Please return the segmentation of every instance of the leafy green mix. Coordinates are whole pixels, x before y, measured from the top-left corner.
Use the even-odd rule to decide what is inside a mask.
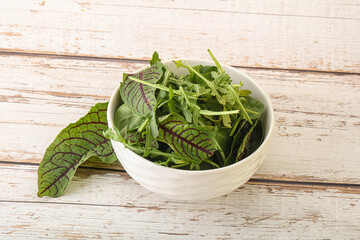
[[[106,131],[105,136],[123,143],[128,148],[140,155],[160,165],[175,168],[200,170],[217,168],[229,165],[241,160],[252,152],[261,144],[263,135],[260,117],[264,109],[264,105],[256,99],[250,96],[251,90],[242,89],[242,84],[232,84],[230,77],[224,70],[209,50],[210,55],[216,66],[192,66],[179,60],[173,62],[179,67],[187,69],[189,74],[182,76],[177,76],[169,70],[167,66],[162,64],[157,52],[154,53],[149,67],[137,74],[124,74],[123,81],[120,86],[120,93],[123,103],[116,111],[114,129]]]
[[[149,67],[137,74],[124,74],[123,81],[120,86],[120,93],[123,104],[116,110],[114,129],[107,129],[107,123],[106,114],[108,103],[99,103],[92,107],[89,112],[75,123],[70,124],[62,130],[46,150],[44,157],[38,168],[38,197],[46,196],[57,197],[62,195],[67,188],[78,167],[86,161],[93,160],[112,164],[116,159],[109,139],[113,139],[121,142],[128,148],[140,155],[160,165],[175,168],[200,170],[217,168],[229,165],[241,160],[258,148],[262,141],[263,134],[260,116],[264,108],[263,104],[249,95],[251,91],[242,89],[242,84],[233,84],[228,76],[209,50],[210,55],[214,61],[216,66],[192,66],[181,61],[174,61],[177,67],[187,68],[189,74],[184,76],[175,76],[160,60],[158,54],[154,53]]]

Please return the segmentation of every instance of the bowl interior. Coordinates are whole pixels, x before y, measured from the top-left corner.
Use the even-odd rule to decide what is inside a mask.
[[[253,154],[261,149],[261,148],[269,139],[274,127],[274,115],[272,106],[269,98],[256,82],[255,82],[247,75],[234,68],[224,64],[221,65],[228,75],[229,74],[233,82],[236,83],[242,82],[244,86],[244,89],[248,89],[252,91],[251,97],[252,96],[260,100],[265,106],[262,116],[264,131],[265,135],[263,143],[261,145]],[[111,128],[115,125],[114,123],[115,113],[117,109],[122,103],[120,97],[119,88],[119,84],[111,96],[107,112],[108,127]],[[188,74],[187,70],[183,68],[177,68],[173,62],[169,60],[170,61],[163,61],[163,64],[167,66],[173,73],[179,76]],[[192,66],[200,64],[205,65],[214,65],[213,61],[204,60],[188,59],[181,59],[187,62]],[[229,164],[229,166],[217,169],[206,170],[200,171],[187,171],[190,172],[200,172],[218,170],[226,168],[233,166]],[[154,165],[163,168],[169,169],[169,171],[176,170],[178,171],[178,169],[173,169],[159,166],[151,162]],[[146,67],[139,69],[134,73],[136,73],[141,71]],[[233,165],[235,165],[244,161],[248,158],[246,158],[241,161]],[[148,160],[144,159],[149,162]]]

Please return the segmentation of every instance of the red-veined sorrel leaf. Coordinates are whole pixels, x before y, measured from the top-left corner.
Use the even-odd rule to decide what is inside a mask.
[[[174,151],[185,158],[194,160],[194,162],[200,163],[204,160],[213,155],[216,150],[216,146],[211,137],[211,133],[205,128],[200,126],[193,125],[189,125],[183,117],[175,113],[173,113],[160,120],[159,125],[159,132],[158,139],[170,145]]]
[[[150,83],[154,84],[161,78],[162,72],[162,68],[156,65],[154,65],[137,74],[127,75],[121,84],[120,89],[121,98],[128,107],[134,112],[142,116],[145,116],[153,110],[156,105],[155,88],[151,87],[135,81],[128,79],[128,75]]]
[[[89,112],[75,123],[69,124],[66,128],[62,130],[46,150],[44,157],[38,169],[38,197],[47,196],[56,197],[61,196],[66,189],[69,183],[73,177],[79,165],[90,158],[95,157],[106,163],[111,163],[115,161],[116,157],[110,144],[110,140],[104,137],[103,133],[107,128],[106,112],[108,103],[99,103],[91,108]]]

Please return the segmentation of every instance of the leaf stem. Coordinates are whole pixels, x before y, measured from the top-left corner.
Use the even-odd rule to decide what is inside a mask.
[[[227,87],[233,96],[234,99],[239,106],[241,111],[244,116],[245,119],[252,125],[253,125],[253,123],[250,118],[242,104],[240,100],[237,96],[234,89],[229,85],[227,85]]]
[[[211,116],[220,115],[235,114],[238,114],[239,112],[239,110],[223,111],[214,111],[204,110],[200,110],[200,114],[203,115],[207,115]]]
[[[193,96],[197,98],[198,97],[202,95],[204,95],[211,92],[211,89],[208,89],[204,91],[205,92],[194,94]]]
[[[217,60],[212,53],[210,49],[207,50],[215,64],[216,64],[219,74],[221,74],[223,71],[224,73],[224,71],[220,64]]]
[[[233,136],[239,124],[243,118],[240,116],[235,123],[232,129],[232,131],[231,131],[229,136]]]
[[[185,93],[183,88],[180,86],[180,89],[179,87],[181,94],[182,92],[182,96],[184,97],[186,104],[190,106],[191,107],[192,107],[188,98],[187,97],[186,93]]]
[[[213,122],[218,123],[222,121],[222,116],[220,116],[218,120],[214,119],[211,117],[208,116],[210,115],[204,115],[206,118]]]
[[[182,163],[184,164],[178,164],[170,166],[173,168],[178,168],[183,167],[189,165],[189,163]]]
[[[214,162],[210,160],[206,159],[203,161],[206,162],[216,167],[216,168],[220,168],[220,166]]]
[[[169,92],[170,92],[170,89],[169,88],[159,84],[153,84],[143,80],[130,76],[127,78],[129,79],[142,84],[155,88]],[[172,89],[173,93],[178,95],[182,95],[181,91],[180,90]],[[192,96],[188,96],[188,97],[193,98]]]
[[[259,114],[259,112],[254,111],[247,108],[245,108],[246,111],[250,113],[257,114]]]
[[[171,72],[166,66],[166,69],[164,77],[163,85],[166,86],[167,86],[167,82],[168,83]]]
[[[166,87],[162,85],[158,84],[153,84],[143,80],[130,76],[128,78],[131,80],[135,81],[148,86],[162,90],[167,91],[169,92],[169,88]],[[175,89],[174,92],[176,91]]]
[[[178,159],[183,157],[177,155],[177,154],[168,153],[160,151],[155,149],[151,149],[150,155],[153,154],[158,156],[162,156],[168,158],[176,158]],[[144,153],[145,150],[142,148],[130,145],[126,143],[126,141],[122,143],[126,146],[125,147],[135,152],[140,153]]]
[[[151,129],[149,125],[146,125],[146,138],[144,150],[143,157],[145,158],[149,155],[151,151],[152,137]]]
[[[179,89],[182,94],[183,98],[184,97],[186,104],[187,105],[191,108],[200,110],[200,107],[193,103],[189,100],[187,95],[182,87],[181,88],[181,85]]]
[[[146,126],[147,124],[150,120],[150,118],[146,118],[146,119],[139,128],[137,132],[139,133],[143,131],[143,130]]]
[[[179,84],[190,86],[191,86],[195,85],[192,83],[180,80],[179,80],[175,78],[170,77],[169,80],[170,81],[174,83]]]

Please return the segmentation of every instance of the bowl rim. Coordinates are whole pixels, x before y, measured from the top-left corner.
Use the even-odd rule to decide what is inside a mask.
[[[242,165],[251,160],[251,157],[262,151],[263,148],[267,145],[271,138],[274,132],[275,124],[275,119],[274,110],[269,97],[261,87],[250,76],[238,69],[221,62],[220,61],[221,66],[232,70],[238,73],[254,84],[257,89],[264,97],[266,103],[263,104],[267,106],[269,112],[268,113],[270,122],[268,132],[260,146],[252,153],[248,156],[240,161],[227,166],[222,167],[213,169],[199,170],[188,170],[173,168],[168,167],[159,165],[137,154],[131,150],[127,148],[120,142],[112,140],[112,144],[116,143],[124,147],[124,151],[128,154],[133,154],[137,157],[137,161],[140,161],[144,164],[152,167],[164,172],[173,173],[178,173],[190,175],[199,175],[211,173],[227,171]],[[117,108],[114,106],[115,112],[111,113],[109,110],[115,103],[115,96],[119,93],[120,82],[111,95],[107,109],[107,116],[108,126],[110,130],[114,124],[113,119]],[[215,66],[215,62],[205,59],[187,58],[175,58],[177,59],[161,61],[165,65],[167,65],[175,60],[180,60],[189,62],[193,62],[197,64],[206,64],[210,66]],[[149,63],[145,66],[140,68],[132,73],[135,74],[143,70],[149,66]]]

